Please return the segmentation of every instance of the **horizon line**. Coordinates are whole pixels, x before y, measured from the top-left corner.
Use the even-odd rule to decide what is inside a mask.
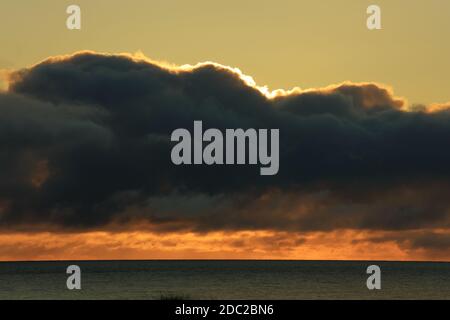
[[[234,262],[384,262],[422,263],[450,263],[450,260],[446,261],[447,260],[385,260],[379,259],[369,260],[347,259],[71,259],[63,259],[57,260],[43,259],[41,260],[0,260],[0,263],[18,263],[41,262],[160,262],[200,262],[227,262],[225,261]]]

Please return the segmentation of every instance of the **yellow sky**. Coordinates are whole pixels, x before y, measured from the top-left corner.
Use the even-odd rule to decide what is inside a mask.
[[[28,0],[0,1],[0,68],[19,68],[39,61],[50,55],[65,54],[84,49],[115,53],[141,51],[150,58],[181,64],[210,60],[237,67],[254,78],[259,85],[268,85],[272,89],[299,86],[303,88],[321,87],[347,80],[358,82],[375,81],[391,85],[397,95],[406,97],[410,103],[441,103],[449,101],[450,45],[448,39],[450,35],[450,2],[441,0],[370,0],[317,1],[295,0],[233,0],[221,1],[199,0],[131,0],[127,1],[93,0],[64,1],[56,0],[40,0],[39,4]],[[82,8],[82,31],[70,31],[65,28],[66,6],[76,3]],[[366,7],[374,3],[381,6],[383,31],[369,31],[366,27]]]

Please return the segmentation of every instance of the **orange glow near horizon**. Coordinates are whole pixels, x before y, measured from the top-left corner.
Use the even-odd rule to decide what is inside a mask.
[[[117,232],[57,233],[42,232],[36,233],[12,233],[0,235],[0,261],[57,260],[91,260],[200,259],[222,259],[307,260],[353,260],[450,261],[449,251],[437,251],[413,248],[406,243],[398,243],[390,239],[402,232],[346,231],[295,233],[265,231],[212,232],[205,234],[199,234],[188,232],[164,233],[134,231],[126,232]],[[376,239],[386,239],[386,241],[370,241]]]

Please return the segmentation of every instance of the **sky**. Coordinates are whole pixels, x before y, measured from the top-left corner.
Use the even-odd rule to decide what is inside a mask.
[[[0,3],[0,68],[3,81],[0,96],[0,247],[0,260],[85,259],[337,259],[370,260],[450,260],[449,144],[450,140],[449,53],[450,3],[443,1],[375,1],[382,9],[382,30],[369,31],[366,27],[368,1],[165,1],[77,1],[82,13],[82,31],[70,31],[65,27],[66,7],[73,2],[43,0],[37,5],[20,0]],[[170,132],[178,127],[190,128],[196,119],[213,128],[280,128],[280,174],[262,178],[257,167],[175,167],[170,161]]]
[[[239,68],[245,73],[251,75],[259,85],[268,85],[271,89],[298,87],[306,89],[326,86],[348,80],[357,82],[372,81],[388,84],[394,88],[397,95],[407,97],[411,103],[443,103],[449,100],[447,89],[450,81],[446,75],[450,72],[450,43],[446,40],[450,31],[450,2],[441,0],[419,1],[396,0],[360,1],[351,0],[335,1],[248,0],[212,1],[204,0],[182,1],[150,0],[131,0],[125,4],[121,1],[95,0],[80,0],[75,2],[82,8],[82,30],[76,33],[65,29],[66,7],[74,2],[54,0],[41,0],[38,6],[26,0],[4,1],[0,5],[0,41],[2,48],[0,55],[0,68],[19,68],[33,64],[51,55],[66,54],[83,49],[112,53],[141,51],[152,59],[178,64],[193,64],[204,61],[212,61]],[[382,8],[382,31],[369,32],[366,27],[366,8],[374,2]]]

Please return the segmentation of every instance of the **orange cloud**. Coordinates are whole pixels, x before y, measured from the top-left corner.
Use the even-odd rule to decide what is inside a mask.
[[[315,232],[300,234],[285,232],[259,231],[217,232],[202,234],[188,232],[181,233],[125,232],[96,232],[65,234],[44,232],[36,233],[20,233],[4,234],[0,236],[0,260],[5,261],[30,260],[75,260],[144,259],[268,259],[335,260],[450,260],[450,248],[437,251],[412,246],[408,241],[397,241],[402,238],[414,237],[414,234],[401,232],[377,232],[344,230],[329,232]]]

